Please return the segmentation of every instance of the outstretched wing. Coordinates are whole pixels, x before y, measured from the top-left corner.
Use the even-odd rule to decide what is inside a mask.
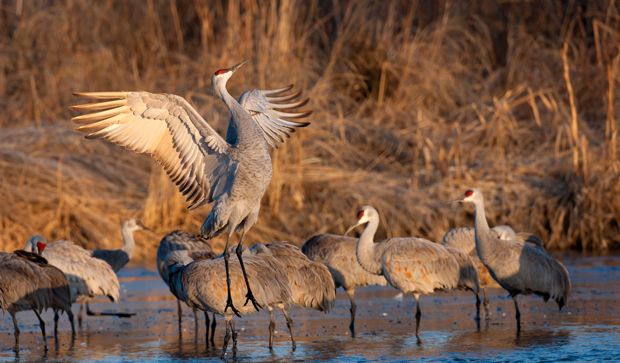
[[[230,145],[209,125],[187,101],[180,96],[165,94],[154,94],[146,92],[87,92],[74,95],[99,102],[72,106],[72,109],[85,113],[72,119],[78,126],[76,130],[87,133],[86,138],[103,138],[136,152],[149,154],[162,165],[166,172],[188,201],[190,209],[198,207],[217,198],[233,180],[236,170],[236,164],[228,155]]]
[[[311,122],[301,122],[288,120],[306,117],[312,113],[311,111],[300,111],[295,109],[302,107],[308,103],[308,99],[300,99],[301,92],[292,92],[293,85],[279,89],[269,90],[261,90],[255,89],[244,92],[239,99],[239,103],[251,116],[261,129],[266,140],[272,147],[276,148],[286,140],[297,128],[308,126]],[[235,144],[237,134],[234,123],[230,121],[227,133],[226,141],[231,144]]]

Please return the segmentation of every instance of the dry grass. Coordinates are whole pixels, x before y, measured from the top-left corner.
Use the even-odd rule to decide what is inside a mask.
[[[0,3],[0,212],[0,247],[7,250],[22,245],[26,237],[37,231],[54,238],[71,238],[91,247],[119,244],[118,221],[136,215],[157,232],[138,235],[142,258],[151,257],[161,234],[178,227],[196,231],[210,208],[188,213],[177,191],[149,160],[100,141],[87,141],[71,130],[69,107],[73,90],[145,90],[180,94],[188,99],[222,132],[228,116],[221,102],[212,96],[210,76],[213,71],[250,57],[251,65],[234,76],[229,87],[237,95],[248,87],[274,87],[294,82],[312,97],[313,123],[273,154],[274,176],[257,223],[248,240],[285,239],[300,243],[315,232],[342,232],[353,220],[353,211],[363,203],[378,206],[385,220],[385,235],[418,235],[437,240],[450,226],[472,225],[471,210],[444,204],[472,185],[482,188],[488,201],[488,214],[493,224],[504,223],[541,235],[551,249],[605,250],[620,247],[620,168],[617,145],[620,60],[620,14],[615,1],[580,4],[567,2],[335,1],[95,1],[7,1]]]

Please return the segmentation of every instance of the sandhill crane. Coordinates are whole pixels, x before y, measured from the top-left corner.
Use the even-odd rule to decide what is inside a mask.
[[[212,209],[201,227],[201,233],[210,239],[227,229],[225,260],[228,272],[229,249],[228,244],[235,231],[240,234],[238,246],[242,245],[244,235],[257,221],[261,200],[270,182],[272,175],[272,165],[269,148],[278,146],[298,128],[307,126],[310,122],[299,122],[289,120],[308,116],[310,112],[292,111],[305,105],[308,100],[298,100],[300,93],[291,93],[292,86],[271,90],[250,90],[243,93],[238,101],[231,96],[225,87],[228,80],[246,61],[229,68],[217,70],[212,77],[214,91],[228,107],[231,115],[225,140],[214,130],[184,98],[175,95],[140,92],[100,92],[78,93],[74,95],[104,102],[91,103],[73,106],[75,111],[93,112],[74,117],[73,121],[80,125],[77,130],[87,133],[87,138],[103,138],[136,152],[149,154],[161,164],[170,177],[187,199],[190,209],[214,202]],[[247,292],[245,303],[251,301],[256,309],[260,308],[253,296],[249,284],[246,280]],[[226,306],[238,315],[229,292]],[[242,250],[239,246],[236,253],[244,272]]]
[[[27,243],[24,249],[31,252],[40,251],[42,255],[52,265],[63,271],[70,284],[75,301],[80,304],[86,303],[88,315],[109,315],[123,317],[132,316],[125,313],[94,313],[90,310],[88,302],[96,296],[106,296],[112,301],[116,303],[119,299],[120,284],[116,275],[110,266],[106,262],[91,256],[91,252],[69,241],[61,240],[49,243],[41,235],[34,235]],[[81,326],[83,310],[81,305],[77,323]],[[45,250],[40,250],[42,245]]]
[[[259,244],[250,249],[251,253],[266,246],[272,256],[276,258],[282,269],[287,276],[291,293],[291,299],[288,303],[302,307],[315,309],[319,311],[328,312],[333,306],[335,299],[335,286],[330,273],[326,266],[320,263],[311,260],[297,247],[287,242],[274,242],[263,245]],[[283,313],[286,319],[293,350],[297,349],[292,330],[293,321],[286,310],[286,303],[275,304]],[[273,348],[273,335],[275,328],[275,323],[272,306],[268,306],[270,315],[269,336],[269,349]]]
[[[178,319],[178,324],[179,334],[182,335],[182,314],[181,301],[169,284],[170,274],[166,260],[166,256],[173,251],[185,251],[188,256],[183,258],[189,263],[195,260],[204,259],[211,259],[217,257],[212,248],[208,239],[200,235],[192,234],[184,231],[176,230],[164,236],[160,242],[157,252],[156,259],[156,264],[160,275],[162,279],[168,286],[177,299]],[[213,320],[211,324],[211,339],[209,339],[209,321],[208,313],[205,311],[206,339],[206,345],[210,343],[214,345],[214,337],[216,326],[216,321],[215,314],[213,314]],[[198,330],[197,308],[193,307],[196,335]]]
[[[222,352],[222,359],[225,355],[231,335],[233,342],[233,356],[236,356],[237,336],[233,319],[235,314],[226,308],[227,303],[226,280],[226,268],[223,258],[196,260],[192,262],[185,251],[172,251],[166,258],[170,275],[170,289],[191,307],[195,307],[204,311],[210,311],[225,317],[226,323],[226,330]],[[245,264],[252,290],[259,304],[263,306],[271,306],[290,301],[291,295],[288,278],[275,257],[272,256],[267,248],[255,249],[254,253],[246,255]],[[239,265],[231,263],[229,273],[231,291],[233,298],[242,298],[245,294],[246,288],[244,275]],[[238,313],[242,315],[253,313],[255,309],[251,306],[243,305],[238,308]]]
[[[516,313],[517,333],[520,333],[520,313],[516,297],[520,294],[536,294],[542,296],[545,302],[550,298],[556,301],[560,310],[566,304],[571,285],[568,272],[562,263],[555,259],[545,251],[542,245],[532,240],[528,243],[516,239],[510,240],[503,240],[494,236],[486,220],[483,194],[477,189],[470,189],[465,192],[463,197],[457,201],[462,202],[473,203],[475,207],[475,223],[474,221],[476,250],[480,259],[500,286],[507,290],[513,299]]]
[[[429,294],[439,290],[462,289],[472,290],[476,297],[476,321],[479,326],[479,282],[477,272],[470,258],[463,253],[456,249],[443,246],[425,239],[413,237],[397,238],[390,238],[375,244],[373,238],[379,224],[379,216],[377,210],[370,206],[364,206],[359,210],[357,215],[358,221],[347,232],[360,225],[367,224],[358,241],[356,251],[357,260],[364,269],[372,274],[383,275],[391,285],[406,294],[411,292],[416,302],[416,336],[420,342],[419,327],[421,314],[419,300],[421,294]]]
[[[486,287],[498,288],[501,286],[496,283],[487,269],[477,255],[475,241],[475,231],[473,227],[460,227],[449,230],[444,236],[441,241],[442,245],[455,248],[466,254],[473,260],[478,272],[483,295],[483,303],[486,319],[490,319],[488,307],[489,301],[486,292]],[[532,243],[542,247],[542,241],[535,235],[525,232],[516,233],[510,226],[504,225],[500,225],[491,228],[491,232],[498,238],[505,240],[511,240],[516,239],[526,243]]]
[[[111,266],[114,272],[120,271],[130,260],[132,258],[135,246],[135,241],[132,233],[145,228],[133,218],[128,220],[123,221],[121,225],[121,234],[123,243],[123,247],[119,249],[110,250],[96,249],[92,251],[92,256],[105,261]]]
[[[489,301],[486,292],[486,287],[499,287],[492,278],[478,257],[475,248],[475,242],[474,229],[470,227],[452,228],[445,234],[440,243],[445,246],[449,246],[457,249],[466,254],[473,260],[478,272],[483,296],[483,304],[485,311],[485,315],[488,320],[489,317],[489,308],[488,310]],[[491,228],[494,234],[499,238],[506,239],[516,238],[516,234],[510,226],[502,225]]]
[[[32,253],[24,251],[15,251],[15,253],[0,253],[0,310],[8,311],[13,319],[15,343],[14,350],[18,352],[20,332],[15,315],[18,311],[33,310],[38,318],[46,350],[47,346],[45,328],[45,324],[39,313],[50,307],[54,312],[54,333],[57,338],[58,311],[66,312],[71,323],[72,333],[72,338],[76,337],[73,318],[71,310],[71,292],[68,281],[60,270],[48,264],[44,258]]]
[[[341,287],[344,289],[350,301],[350,311],[351,317],[349,327],[352,337],[355,337],[355,317],[356,313],[355,292],[356,288],[365,286],[374,285],[386,286],[387,282],[383,276],[372,274],[363,269],[356,259],[356,238],[332,234],[320,234],[312,237],[306,241],[302,247],[302,252],[312,260],[325,264],[328,268],[334,281],[336,288]]]

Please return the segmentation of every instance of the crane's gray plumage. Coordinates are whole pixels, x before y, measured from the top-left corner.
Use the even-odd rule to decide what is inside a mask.
[[[163,237],[159,244],[156,256],[156,263],[159,274],[170,290],[177,299],[178,325],[180,335],[182,331],[182,317],[181,298],[170,284],[170,272],[167,261],[169,259],[174,259],[187,265],[195,260],[206,259],[211,259],[217,257],[211,247],[209,240],[202,236],[179,230],[174,230]],[[205,311],[206,339],[206,345],[210,343],[214,345],[214,336],[216,325],[215,314],[213,317],[213,321],[210,327],[209,326],[210,319]],[[193,308],[196,334],[198,330],[198,319],[196,313],[196,308]],[[209,338],[209,328],[211,328],[211,338]],[[170,255],[168,254],[176,254],[176,258]]]
[[[495,288],[501,287],[492,277],[489,271],[484,265],[478,256],[476,251],[475,236],[475,231],[474,227],[460,227],[451,229],[445,234],[440,243],[445,246],[455,248],[468,255],[472,260],[478,272],[483,295],[483,303],[485,310],[485,316],[489,320],[489,302],[486,291],[486,287]],[[504,240],[518,240],[523,242],[532,243],[542,247],[542,241],[536,236],[525,232],[516,233],[510,226],[504,225],[501,225],[491,228],[491,233],[497,238]]]
[[[307,126],[308,122],[296,122],[289,119],[304,117],[310,113],[293,110],[306,104],[306,100],[297,100],[299,94],[290,94],[292,86],[274,90],[251,90],[244,93],[237,102],[226,90],[226,82],[244,62],[230,68],[216,71],[212,78],[215,93],[225,102],[231,114],[226,140],[215,131],[184,98],[174,95],[143,92],[105,92],[77,93],[76,96],[105,101],[73,106],[74,110],[87,112],[72,119],[79,124],[77,130],[87,133],[87,138],[103,138],[139,153],[149,154],[159,162],[193,209],[206,203],[215,202],[201,229],[201,233],[210,239],[228,228],[228,238],[226,244],[226,267],[229,259],[228,244],[233,232],[240,230],[240,247],[244,235],[257,221],[261,200],[270,182],[272,175],[272,164],[269,149],[281,143],[297,128]],[[249,285],[246,280],[248,299],[258,308]],[[237,249],[237,255],[247,281],[240,249]],[[226,306],[237,312],[229,295]]]
[[[288,277],[291,294],[291,301],[275,305],[284,313],[292,344],[294,351],[296,346],[292,330],[293,321],[286,310],[286,304],[293,304],[302,307],[315,309],[320,311],[327,312],[332,308],[335,301],[335,285],[327,267],[321,263],[310,260],[298,247],[286,242],[273,242],[264,245],[259,244],[250,249],[247,253],[256,253],[257,250],[266,248],[271,256],[275,257],[280,267]],[[269,334],[269,346],[271,350],[273,343],[273,335],[275,328],[275,321],[273,315],[273,308],[269,306],[270,317]]]
[[[564,265],[545,251],[539,238],[528,238],[529,242],[517,239],[503,240],[494,235],[488,225],[485,214],[483,194],[477,189],[466,191],[461,201],[473,203],[475,207],[475,242],[478,255],[493,277],[513,298],[516,311],[517,328],[520,332],[520,313],[516,298],[517,294],[538,294],[546,301],[550,298],[556,301],[560,309],[566,304],[571,287],[569,275]]]
[[[70,285],[72,297],[72,301],[82,304],[86,304],[96,296],[105,296],[114,302],[118,302],[120,295],[120,285],[116,275],[109,264],[104,261],[91,256],[92,252],[81,247],[70,241],[63,240],[47,243],[44,237],[35,234],[26,244],[24,249],[31,252],[38,251],[49,263],[62,271],[66,277]],[[78,320],[81,327],[83,311],[81,307]],[[132,316],[127,314],[110,314],[125,317]],[[39,243],[45,246],[43,251],[38,247]],[[88,315],[97,315],[88,309]]]
[[[133,235],[135,231],[141,230],[144,228],[133,218],[122,222],[121,227],[121,234],[123,243],[123,247],[119,249],[108,250],[96,249],[92,251],[92,256],[108,263],[112,268],[114,272],[120,271],[132,258],[135,247],[135,241]]]
[[[459,250],[452,248],[447,248],[439,244],[420,238],[411,237],[401,238],[390,238],[378,243],[374,243],[374,236],[379,224],[379,216],[377,210],[370,206],[363,206],[358,213],[358,222],[348,230],[357,226],[367,224],[365,228],[357,242],[356,255],[361,266],[370,273],[378,275],[383,275],[390,284],[404,293],[411,293],[416,301],[416,336],[418,337],[420,317],[419,298],[421,294],[429,294],[439,290],[464,289],[470,290],[476,295],[476,319],[479,323],[479,309],[480,301],[478,296],[479,282],[477,272],[470,258]]]
[[[9,312],[13,320],[14,325],[15,349],[19,348],[19,330],[15,315],[18,311],[33,310],[39,320],[41,330],[46,348],[45,329],[45,324],[39,314],[50,307],[54,312],[54,332],[57,337],[58,311],[66,312],[71,323],[73,338],[75,334],[73,315],[71,309],[71,292],[68,281],[60,270],[48,264],[44,257],[24,251],[15,251],[15,253],[0,253],[0,310]]]
[[[355,293],[356,288],[365,286],[374,285],[386,286],[387,282],[383,276],[372,274],[363,269],[356,259],[356,238],[332,234],[320,234],[312,237],[306,241],[302,247],[302,252],[312,260],[324,264],[328,269],[332,276],[336,288],[341,287],[344,289],[350,301],[351,307],[350,309],[351,317],[349,329],[353,337],[355,335],[355,316],[356,312]]]
[[[169,284],[173,293],[190,306],[205,311],[211,311],[226,318],[226,332],[222,353],[224,357],[231,335],[233,339],[233,355],[236,351],[236,338],[237,334],[234,328],[233,317],[235,313],[227,309],[227,285],[224,258],[207,259],[190,262],[187,252],[181,251],[172,251],[166,258],[170,270]],[[271,306],[277,304],[283,304],[291,300],[291,294],[288,278],[277,260],[265,246],[254,250],[254,253],[246,254],[245,264],[252,290],[258,303],[264,306]],[[246,287],[241,265],[232,263],[229,270],[231,294],[237,301],[242,300],[245,295]],[[238,312],[243,315],[252,313],[256,310],[249,304],[238,306]]]

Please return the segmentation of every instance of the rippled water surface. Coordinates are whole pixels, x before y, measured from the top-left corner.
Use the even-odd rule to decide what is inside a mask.
[[[521,336],[516,336],[512,302],[501,289],[491,290],[491,319],[477,331],[473,318],[475,310],[473,295],[464,292],[442,293],[422,298],[421,344],[417,344],[414,331],[414,302],[412,298],[394,299],[397,291],[388,287],[371,287],[358,290],[357,338],[353,339],[348,335],[349,303],[343,293],[339,292],[336,307],[328,314],[291,308],[298,349],[292,353],[284,320],[278,312],[277,333],[273,352],[267,348],[268,314],[263,312],[237,320],[239,339],[237,359],[243,361],[329,361],[460,360],[545,361],[570,360],[585,361],[620,360],[620,256],[599,257],[564,257],[574,285],[567,309],[558,313],[556,305],[531,296],[520,298],[523,326]],[[21,349],[19,355],[13,352],[13,332],[10,317],[5,313],[0,330],[0,361],[132,361],[219,360],[219,350],[206,349],[204,341],[204,316],[200,315],[198,337],[194,333],[194,325],[191,310],[185,309],[182,337],[178,334],[175,302],[155,271],[131,267],[121,272],[122,300],[118,305],[102,301],[91,305],[93,310],[111,311],[116,310],[138,313],[134,318],[86,317],[83,329],[79,330],[75,341],[71,343],[69,326],[63,316],[58,343],[48,332],[49,352],[44,351],[36,318],[31,311],[18,314],[21,330]],[[215,343],[221,347],[224,327],[223,320],[219,319]],[[44,316],[51,333],[52,315],[49,311]]]

